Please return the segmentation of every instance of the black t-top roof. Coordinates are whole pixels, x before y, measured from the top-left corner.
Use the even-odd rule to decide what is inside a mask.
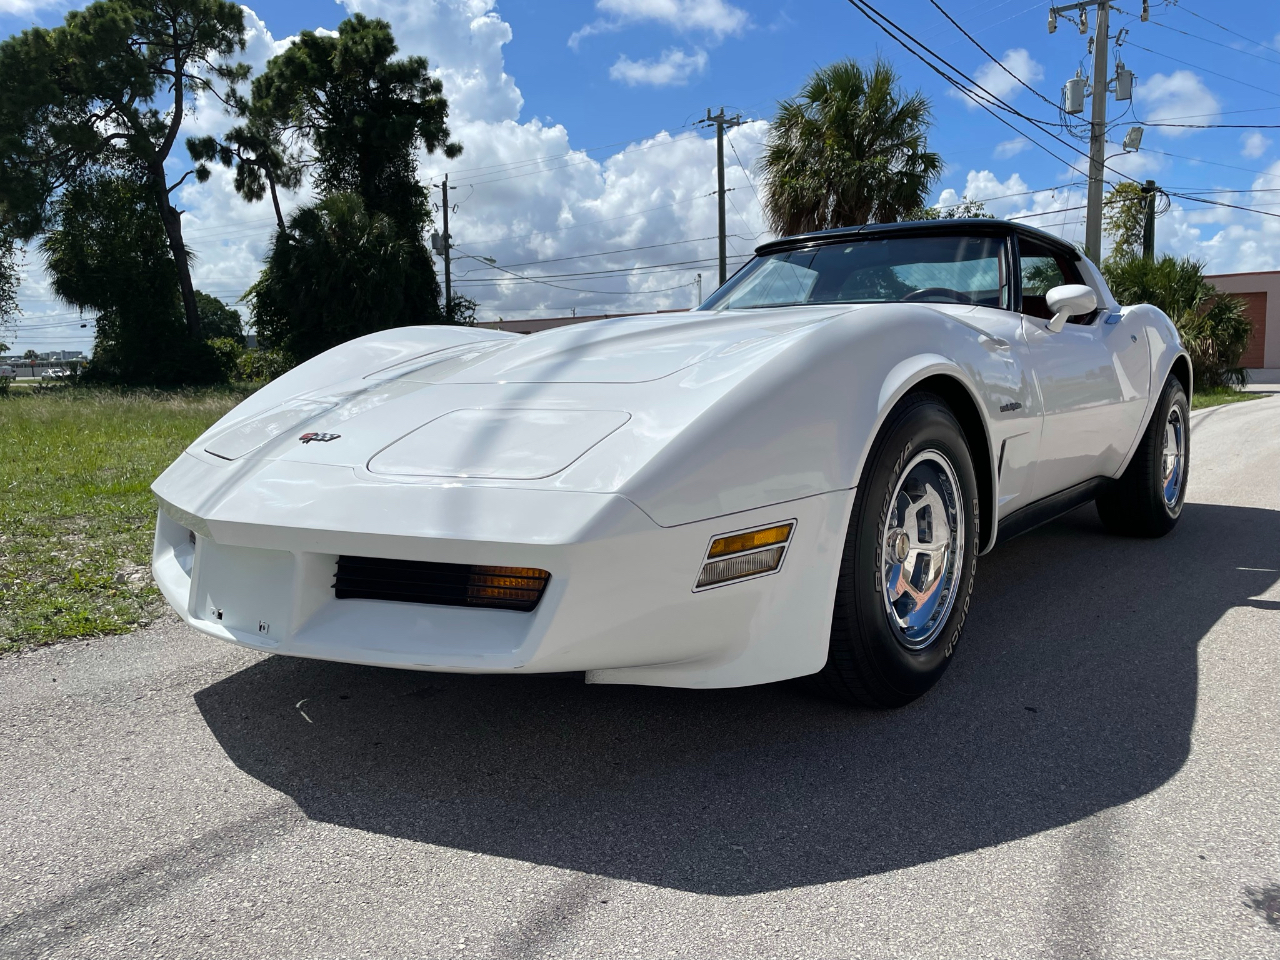
[[[1031,226],[993,218],[954,218],[839,227],[776,239],[757,246],[756,255],[762,255],[810,246],[854,240],[893,236],[950,235],[960,234],[1005,236],[1016,233],[1049,245],[1076,260],[1082,259],[1080,251],[1057,236]]]

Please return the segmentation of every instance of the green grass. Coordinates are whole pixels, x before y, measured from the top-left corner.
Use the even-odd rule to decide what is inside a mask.
[[[200,433],[248,393],[229,389],[181,392],[121,391],[60,387],[35,392],[17,391],[0,399],[0,647],[0,653],[66,639],[126,632],[150,621],[161,608],[161,596],[151,580],[149,567],[156,508],[149,486],[156,476]]]
[[[1196,409],[1257,399],[1268,394],[1244,392],[1231,387],[1220,387],[1202,391],[1198,390],[1193,393],[1191,408]]]

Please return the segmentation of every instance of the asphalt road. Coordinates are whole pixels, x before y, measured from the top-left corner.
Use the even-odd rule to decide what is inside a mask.
[[[482,678],[408,673],[261,656],[209,640],[170,620],[130,636],[66,645],[0,661],[0,955],[7,957],[850,957],[1280,957],[1280,396],[1196,414],[1189,502],[1177,531],[1159,542],[1110,538],[1087,507],[980,560],[977,593],[958,658],[941,685],[920,702],[893,714],[852,711],[812,699],[791,685],[707,692],[583,685],[566,678]]]

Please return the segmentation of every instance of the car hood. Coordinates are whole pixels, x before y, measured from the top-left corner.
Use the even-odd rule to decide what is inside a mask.
[[[366,379],[435,383],[638,383],[660,379],[706,359],[782,337],[798,329],[849,311],[850,307],[820,307],[649,315],[569,325],[525,336],[488,341],[411,359],[370,373]]]
[[[304,391],[266,409],[227,418],[194,443],[190,451],[224,461],[286,459],[364,467],[384,477],[534,479],[554,475],[640,412],[649,411],[674,390],[657,383],[691,368],[711,366],[721,378],[770,354],[814,326],[851,309],[828,307],[644,316],[572,325],[525,336],[503,334],[382,364],[324,388]]]

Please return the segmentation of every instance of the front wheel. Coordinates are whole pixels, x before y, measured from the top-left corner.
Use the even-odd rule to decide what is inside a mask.
[[[902,706],[929,690],[945,671],[962,629],[972,591],[978,550],[977,487],[971,454],[958,421],[940,398],[925,393],[907,397],[890,415],[869,456],[858,486],[838,578],[828,660],[813,682],[820,690],[847,702],[882,708]]]
[[[1124,474],[1096,499],[1098,514],[1109,531],[1122,535],[1154,538],[1167,534],[1176,524],[1184,504],[1190,455],[1190,432],[1189,405],[1185,391],[1176,377],[1170,376],[1159,399],[1154,413]]]

